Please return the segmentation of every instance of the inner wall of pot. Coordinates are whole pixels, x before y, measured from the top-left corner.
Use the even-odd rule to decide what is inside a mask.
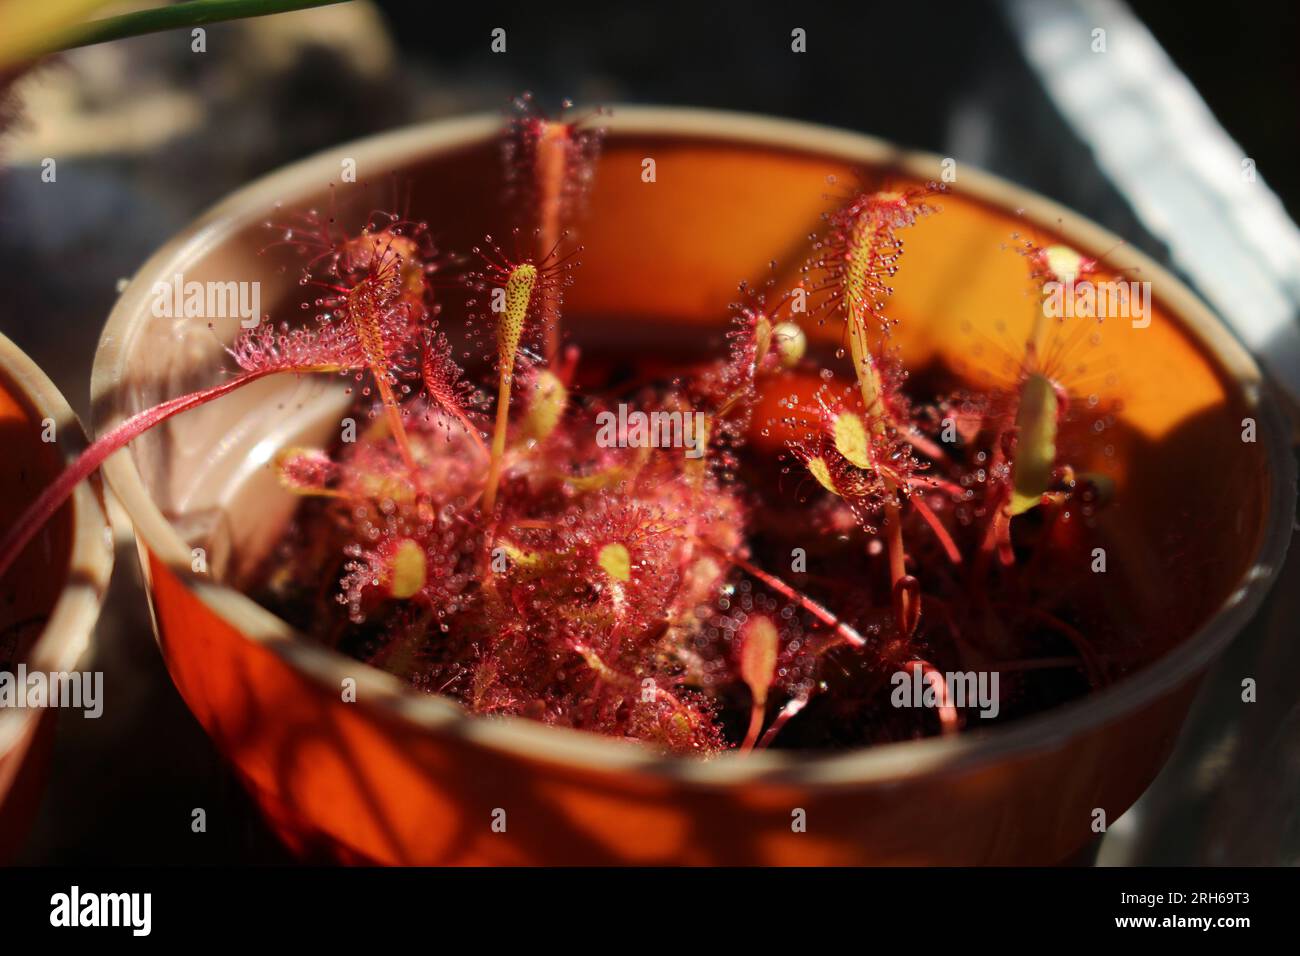
[[[1147,323],[1120,319],[1056,327],[1046,352],[1071,396],[1070,452],[1075,465],[1113,479],[1116,499],[1099,520],[1113,613],[1150,637],[1156,652],[1186,636],[1216,611],[1246,572],[1263,534],[1270,481],[1263,448],[1242,438],[1249,405],[1237,384],[1167,308],[1156,282]],[[722,141],[613,133],[608,140],[578,237],[585,247],[565,302],[566,330],[582,347],[722,354],[729,313],[740,280],[791,288],[809,251],[808,236],[854,187],[905,186],[907,177],[792,148],[786,151]],[[346,380],[281,378],[267,380],[179,417],[132,444],[137,465],[153,498],[218,574],[237,577],[265,557],[299,500],[279,489],[268,463],[284,444],[332,445],[348,400]],[[960,183],[934,203],[940,210],[904,233],[906,248],[888,311],[899,322],[893,339],[916,380],[963,384],[991,395],[1011,395],[1037,302],[1015,237],[1045,245],[1059,240],[1053,232],[963,193]],[[185,281],[260,281],[263,308],[277,321],[304,322],[299,258],[289,247],[264,248],[277,235],[264,222],[287,222],[295,209],[332,209],[352,229],[377,207],[429,221],[441,247],[465,255],[489,233],[508,250],[516,212],[503,205],[499,145],[485,142],[380,173],[358,184],[306,183],[303,194],[283,196],[284,209],[256,209],[185,267]],[[239,321],[145,317],[128,346],[128,376],[117,402],[125,414],[220,379]],[[1144,282],[1119,249],[1080,249],[1104,260],[1121,278]],[[447,289],[442,326],[452,332],[463,321],[465,293]],[[804,324],[831,354],[843,333],[835,322]],[[646,158],[655,159],[654,182],[643,179]]]
[[[70,501],[35,535],[0,583],[0,670],[25,659],[40,634],[66,584],[72,544],[73,505]],[[6,464],[0,471],[0,528],[9,528],[32,501],[57,477],[63,465],[57,444],[41,439],[54,434],[18,384],[0,369],[0,448],[4,449]]]

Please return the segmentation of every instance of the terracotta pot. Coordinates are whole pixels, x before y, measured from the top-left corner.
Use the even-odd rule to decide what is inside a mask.
[[[29,672],[74,671],[87,648],[112,569],[114,549],[97,476],[78,487],[71,498],[29,544],[0,583],[0,650],[11,647]],[[84,431],[66,401],[45,374],[8,339],[0,335],[0,445],[4,447],[5,465],[0,471],[0,527],[10,526],[27,506],[86,445]],[[0,708],[0,864],[9,860],[21,846],[36,812],[43,788],[57,714],[53,709]]]
[[[1005,250],[1014,231],[1057,238],[1154,283],[1153,321],[1143,330],[1116,323],[1094,364],[1103,398],[1123,398],[1124,409],[1089,463],[1115,478],[1119,504],[1105,520],[1111,570],[1128,613],[1187,636],[1149,667],[1093,696],[999,729],[823,756],[771,752],[704,763],[662,758],[621,742],[518,720],[474,720],[444,699],[408,692],[394,679],[305,638],[221,580],[237,580],[266,552],[296,502],[278,489],[266,463],[280,443],[326,440],[345,400],[338,380],[267,380],[178,418],[108,463],[107,478],[134,520],[164,657],[184,698],[285,837],[304,853],[387,863],[1040,863],[1064,860],[1091,840],[1094,807],[1114,821],[1147,786],[1170,751],[1200,676],[1259,603],[1289,537],[1294,469],[1278,412],[1262,390],[1258,369],[1204,306],[1170,275],[1108,233],[1060,207],[986,175],[964,168],[941,213],[912,229],[893,307],[906,359],[915,366],[938,362],[975,380],[1010,376],[978,343],[1023,341],[1024,262]],[[566,302],[566,322],[585,343],[699,340],[718,331],[739,278],[761,279],[771,258],[788,279],[828,204],[826,178],[887,173],[896,181],[937,178],[939,158],[905,153],[867,137],[794,123],[688,110],[616,109],[583,232],[583,265]],[[97,430],[183,390],[214,382],[236,322],[172,322],[149,314],[155,281],[261,280],[264,310],[292,316],[301,292],[277,255],[258,256],[272,206],[323,206],[346,158],[373,184],[396,171],[413,185],[413,216],[428,219],[445,247],[465,251],[486,233],[505,234],[494,117],[419,126],[344,146],[264,178],[218,206],[149,260],[122,296],[104,332],[93,376]],[[382,206],[377,187],[336,186],[340,209]],[[1258,441],[1241,442],[1242,418],[1257,420]],[[192,571],[195,544],[206,548],[207,574]],[[641,181],[644,157],[657,160],[656,182]],[[358,702],[341,701],[346,678],[356,680]],[[795,810],[806,811],[807,833],[791,832]],[[506,810],[506,833],[490,827],[497,808]]]

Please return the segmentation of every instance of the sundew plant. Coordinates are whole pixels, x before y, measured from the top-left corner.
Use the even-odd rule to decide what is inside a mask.
[[[268,321],[242,333],[228,349],[231,369],[219,384],[143,411],[104,435],[43,494],[0,545],[0,572],[78,483],[114,452],[158,423],[269,375],[346,375],[361,433],[332,447],[283,447],[272,462],[282,487],[302,499],[279,544],[265,560],[255,597],[312,638],[399,676],[417,691],[451,697],[476,716],[511,715],[640,742],[668,753],[702,756],[775,747],[827,750],[957,731],[1043,709],[1111,682],[1140,659],[1105,615],[1088,568],[1096,516],[1114,495],[1109,481],[1078,469],[1080,397],[1069,386],[1069,350],[1099,326],[1083,307],[1060,318],[1048,298],[1102,267],[1069,248],[1009,236],[1007,254],[1024,259],[1026,296],[1006,306],[1035,313],[1007,389],[917,388],[892,343],[891,279],[906,263],[904,239],[920,220],[943,216],[944,185],[881,183],[832,199],[795,285],[740,283],[717,355],[669,375],[584,376],[583,351],[564,334],[564,290],[582,279],[581,223],[601,149],[600,115],[546,117],[526,95],[515,102],[505,133],[506,195],[518,227],[463,251],[436,248],[437,225],[385,212],[349,230],[338,215],[313,211],[271,223],[267,243],[301,253],[301,304],[315,319]],[[982,702],[954,696],[953,673],[998,676]],[[839,347],[821,354],[812,343],[829,335]]]

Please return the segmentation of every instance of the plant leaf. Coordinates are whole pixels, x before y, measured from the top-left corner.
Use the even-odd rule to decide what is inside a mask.
[[[761,707],[766,701],[768,691],[774,679],[777,661],[779,636],[776,628],[769,617],[758,615],[749,619],[742,629],[740,656],[740,675],[751,691],[756,705]]]
[[[832,427],[834,443],[836,448],[844,458],[857,467],[865,470],[871,468],[870,443],[866,428],[861,417],[852,412],[844,412],[835,416]]]
[[[620,543],[612,543],[604,546],[600,551],[597,559],[600,566],[611,579],[623,583],[629,582],[631,574],[631,566],[630,555],[626,547]]]

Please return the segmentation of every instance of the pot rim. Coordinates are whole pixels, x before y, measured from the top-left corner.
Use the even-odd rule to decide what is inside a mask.
[[[192,593],[219,617],[335,694],[345,676],[356,680],[358,700],[366,700],[385,714],[501,752],[596,773],[633,771],[707,788],[760,782],[860,787],[928,772],[985,765],[1010,755],[1048,748],[1137,709],[1196,676],[1243,627],[1260,604],[1285,555],[1294,514],[1296,470],[1284,417],[1256,363],[1216,316],[1173,275],[1115,235],[1061,205],[981,171],[963,167],[962,195],[1005,209],[1022,210],[1026,222],[1063,237],[1079,250],[1105,258],[1105,251],[1123,247],[1126,259],[1154,282],[1162,299],[1241,391],[1256,418],[1272,476],[1266,526],[1248,572],[1217,612],[1178,647],[1117,684],[1060,706],[997,728],[884,744],[830,755],[768,750],[742,757],[728,753],[706,761],[659,755],[633,744],[574,729],[550,727],[520,717],[476,718],[451,700],[409,690],[396,677],[314,642],[235,589],[209,581],[192,571],[190,549],[152,501],[126,448],[112,455],[103,467],[110,485],[132,520],[138,540],[171,569]],[[481,114],[416,124],[337,146],[274,171],[229,195],[165,244],[137,271],[113,308],[100,339],[91,379],[96,434],[102,434],[126,417],[112,403],[122,381],[128,345],[149,314],[148,299],[154,279],[173,275],[183,262],[224,240],[234,229],[261,221],[276,202],[290,203],[336,178],[340,154],[356,160],[359,167],[387,168],[497,136],[501,117]],[[741,113],[685,108],[617,107],[604,124],[610,136],[650,134],[745,143],[894,169],[921,179],[938,178],[942,160],[935,154],[904,150],[877,138],[813,124]]]
[[[67,566],[67,578],[42,631],[23,661],[33,671],[73,671],[87,649],[110,579],[114,561],[113,540],[98,476],[78,485],[71,496],[72,514],[71,544]],[[40,419],[51,418],[55,424],[56,446],[64,466],[71,464],[86,448],[87,441],[83,426],[60,391],[39,366],[10,339],[0,333],[0,374],[27,401]],[[0,755],[6,754],[45,711],[24,709],[0,710]]]

